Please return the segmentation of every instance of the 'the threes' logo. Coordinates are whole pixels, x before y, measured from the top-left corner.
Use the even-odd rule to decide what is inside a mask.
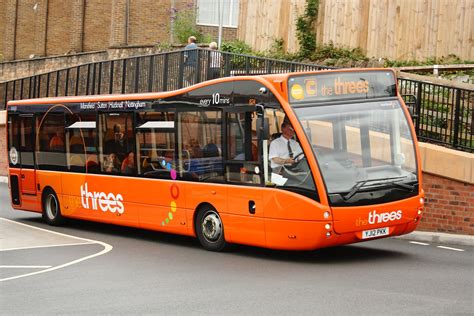
[[[85,209],[89,209],[98,210],[99,207],[103,212],[111,211],[109,212],[113,213],[117,212],[122,215],[124,212],[123,198],[121,194],[114,195],[113,193],[95,192],[88,192],[88,183],[85,183],[83,188],[82,184],[80,188],[81,194],[81,201],[82,205]]]
[[[374,224],[385,223],[391,221],[400,220],[402,217],[402,210],[400,210],[389,212],[377,214],[376,210],[374,210],[368,214],[368,219],[362,219],[359,217],[356,221],[356,226],[364,226],[368,224]]]

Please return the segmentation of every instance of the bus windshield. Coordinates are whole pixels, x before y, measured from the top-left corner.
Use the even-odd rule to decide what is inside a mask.
[[[348,200],[359,191],[378,190],[379,188],[394,187],[413,191],[414,186],[417,182],[416,158],[413,140],[407,119],[398,100],[390,100],[339,104],[333,105],[312,105],[301,107],[295,107],[295,111],[305,131],[318,162],[329,195],[337,194],[344,200]]]

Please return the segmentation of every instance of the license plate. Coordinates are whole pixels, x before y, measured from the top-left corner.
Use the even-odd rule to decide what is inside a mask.
[[[381,228],[369,230],[366,230],[362,232],[362,239],[374,238],[377,237],[389,235],[389,228],[387,227],[383,228]]]

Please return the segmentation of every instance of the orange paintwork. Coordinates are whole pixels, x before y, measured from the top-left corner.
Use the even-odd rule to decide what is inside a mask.
[[[27,179],[20,184],[22,193],[31,193],[39,187],[35,195],[21,195],[21,205],[13,207],[18,209],[41,212],[41,193],[49,186],[57,193],[63,216],[135,227],[186,235],[195,236],[194,217],[196,209],[203,203],[212,204],[220,213],[224,226],[225,239],[230,242],[279,249],[307,250],[361,241],[362,230],[389,226],[390,236],[408,233],[414,230],[420,218],[418,211],[423,208],[419,199],[425,195],[421,188],[421,170],[419,150],[415,145],[420,191],[417,196],[401,201],[377,205],[338,208],[329,206],[325,186],[316,161],[312,155],[307,155],[320,199],[320,203],[294,193],[269,187],[257,187],[126,177],[122,176],[72,173],[36,170],[32,175],[19,169],[10,168],[9,175],[25,173]],[[287,116],[293,123],[294,129],[299,139],[304,139],[304,132],[288,102],[287,79],[295,73],[248,77],[238,77],[217,79],[172,92],[117,95],[47,98],[8,102],[8,106],[61,103],[156,99],[169,97],[219,82],[227,82],[237,80],[254,80],[264,85],[276,96]],[[404,216],[399,220],[374,224],[366,223],[369,212],[375,211],[379,214],[402,210]],[[307,141],[301,141],[301,147],[307,154],[313,150]],[[249,200],[256,204],[255,214],[249,214]],[[354,70],[337,70],[337,72],[347,72],[358,71]],[[409,124],[414,136],[414,126]],[[102,196],[102,201],[92,201]],[[325,212],[329,213],[329,218],[324,217]],[[408,110],[403,108],[409,118]]]

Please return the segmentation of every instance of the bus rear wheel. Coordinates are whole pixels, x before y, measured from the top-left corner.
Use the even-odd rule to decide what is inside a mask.
[[[217,211],[213,207],[209,206],[205,206],[199,210],[196,219],[195,224],[195,228],[198,239],[201,244],[206,250],[213,251],[221,251],[225,248],[227,244],[224,237],[224,227],[221,219]]]
[[[46,223],[50,225],[57,226],[63,224],[65,220],[61,213],[59,201],[55,192],[51,189],[47,189],[43,195],[43,209],[42,216]]]

